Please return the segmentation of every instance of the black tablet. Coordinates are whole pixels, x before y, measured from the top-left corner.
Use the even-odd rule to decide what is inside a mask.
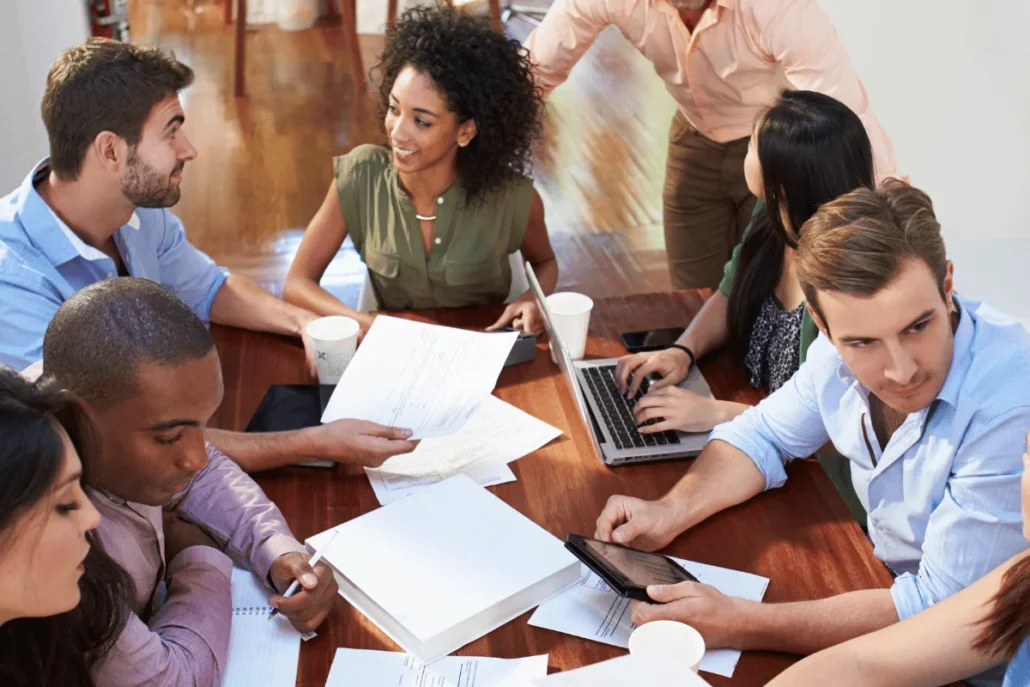
[[[574,534],[569,534],[565,547],[602,579],[619,595],[627,598],[655,603],[647,594],[648,585],[668,585],[687,581],[698,582],[697,578],[667,556],[645,552],[616,544],[608,543]]]
[[[335,387],[331,385],[271,385],[246,428],[246,432],[272,432],[298,430],[319,425],[322,415]]]
[[[322,415],[335,388],[333,385],[271,385],[246,428],[246,432],[275,432],[297,430],[318,426],[321,422]],[[330,468],[336,464],[332,461],[324,460],[299,464],[304,466]]]

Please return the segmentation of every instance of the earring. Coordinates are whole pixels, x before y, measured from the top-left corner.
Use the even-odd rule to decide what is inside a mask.
[[[465,142],[459,141],[458,143],[459,147],[463,148],[467,146],[467,142]]]

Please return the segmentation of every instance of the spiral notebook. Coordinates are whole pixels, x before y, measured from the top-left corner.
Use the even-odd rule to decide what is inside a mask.
[[[254,573],[235,567],[232,573],[232,623],[229,654],[221,687],[251,687],[255,685],[266,687],[295,687],[297,678],[301,637],[286,618],[280,615],[270,620],[268,616],[272,609],[267,602],[271,591]]]

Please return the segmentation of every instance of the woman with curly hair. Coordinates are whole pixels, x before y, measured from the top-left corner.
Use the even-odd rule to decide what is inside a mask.
[[[98,547],[92,531],[101,519],[81,486],[83,471],[93,458],[98,441],[84,410],[67,395],[37,388],[9,369],[0,368],[0,685],[41,685],[47,687],[91,687],[90,669],[104,657],[127,620],[134,586],[127,574]]]
[[[381,65],[381,105],[389,146],[363,145],[334,160],[334,178],[322,205],[310,223],[285,282],[285,299],[322,315],[339,314],[357,319],[365,332],[373,319],[344,305],[318,283],[348,234],[365,262],[380,306],[389,310],[503,303],[511,288],[512,271],[508,256],[518,251],[532,264],[545,292],[552,292],[559,272],[545,225],[543,205],[528,176],[532,144],[540,135],[542,102],[532,79],[530,60],[519,44],[494,31],[481,20],[444,7],[417,7],[405,12],[387,34]],[[513,301],[493,327],[510,326],[539,332],[543,325],[532,293],[528,291]]]

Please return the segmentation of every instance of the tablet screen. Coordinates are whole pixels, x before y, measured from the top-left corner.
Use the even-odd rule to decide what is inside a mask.
[[[632,584],[643,587],[654,584],[675,584],[686,581],[694,581],[691,575],[662,555],[643,552],[585,538],[584,543],[588,551],[626,577]]]

